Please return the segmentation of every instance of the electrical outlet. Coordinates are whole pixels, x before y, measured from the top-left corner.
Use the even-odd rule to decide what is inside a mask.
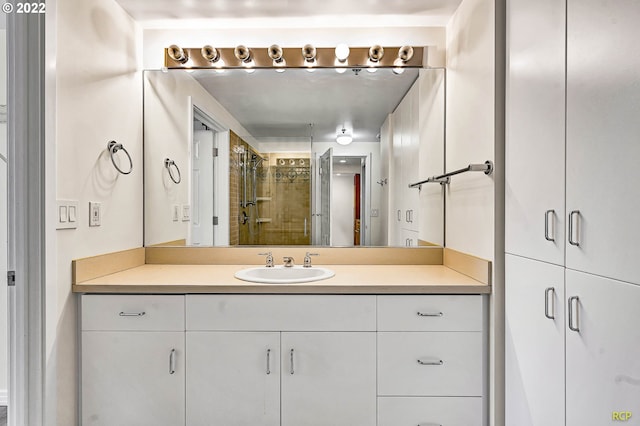
[[[182,221],[185,222],[189,221],[190,219],[190,205],[186,204],[184,205],[182,205]]]
[[[173,204],[172,207],[172,219],[174,222],[178,222],[180,218],[180,209],[178,204]]]
[[[90,227],[94,227],[101,226],[101,203],[95,202],[90,202],[89,205],[89,215],[90,213],[89,221],[89,225]]]
[[[77,219],[78,201],[74,200],[57,200],[56,223],[56,229],[73,229],[77,228]]]
[[[371,217],[379,217],[379,209],[372,209],[371,212]]]

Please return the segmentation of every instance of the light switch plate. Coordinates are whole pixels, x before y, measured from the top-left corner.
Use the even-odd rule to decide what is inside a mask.
[[[190,205],[186,204],[184,205],[182,205],[182,221],[185,222],[190,220]]]
[[[172,207],[172,219],[174,222],[178,222],[180,219],[180,206],[177,204],[173,204]]]
[[[56,229],[73,229],[77,228],[77,222],[78,200],[57,200],[56,221]]]
[[[101,226],[101,203],[95,202],[89,202],[89,226],[94,227]]]

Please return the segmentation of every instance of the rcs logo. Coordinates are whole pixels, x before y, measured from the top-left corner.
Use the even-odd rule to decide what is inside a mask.
[[[628,411],[616,411],[612,412],[612,420],[617,421],[625,421],[625,422],[630,420],[632,416],[632,413]]]

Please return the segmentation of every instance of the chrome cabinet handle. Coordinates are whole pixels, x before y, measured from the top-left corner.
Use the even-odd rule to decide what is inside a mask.
[[[410,223],[413,223],[413,217],[414,211],[412,210],[410,210]]]
[[[305,218],[304,221],[304,235],[306,238],[307,234],[307,218]]]
[[[290,374],[293,375],[294,375],[294,349],[291,349],[290,352]]]
[[[549,319],[554,320],[555,318],[555,301],[554,303],[555,297],[555,289],[552,287],[550,287],[545,290],[545,317]],[[551,293],[551,303],[549,303],[549,296]],[[551,307],[552,309],[551,314],[549,308]]]
[[[271,350],[269,349],[267,349],[266,354],[266,374],[269,375],[271,374],[270,367],[270,354]]]
[[[580,244],[577,237],[575,240],[573,239],[574,229],[574,217],[578,218],[580,214],[580,210],[573,210],[569,215],[569,222],[568,239],[570,244],[576,246],[580,246]],[[577,232],[579,235],[579,230],[577,225],[576,226]]]
[[[121,312],[120,311],[119,316],[124,317],[140,317],[146,315],[146,312],[142,311],[143,312],[133,312],[129,313],[125,312]]]
[[[573,296],[568,299],[568,308],[569,312],[568,314],[569,318],[568,322],[568,326],[571,331],[580,332],[579,325],[579,314],[578,310],[579,302],[579,296]],[[575,317],[576,326],[574,326],[574,314],[573,310],[574,304],[576,308]]]
[[[424,317],[441,317],[443,316],[443,312],[428,312],[422,313],[424,312],[417,311],[417,316]]]
[[[169,374],[173,375],[175,373],[176,369],[175,363],[176,351],[175,349],[172,349],[170,353],[169,362]]]
[[[399,221],[400,223],[401,219],[401,210],[397,210],[397,221]]]
[[[548,241],[554,242],[555,240],[554,236],[555,232],[554,220],[555,216],[555,210],[551,209],[552,210],[547,210],[545,213],[545,239]],[[550,226],[550,218],[549,220],[550,215],[552,220]],[[551,236],[549,236],[549,232],[551,229]]]
[[[405,221],[408,223],[410,223],[410,210],[406,210],[405,217]]]
[[[421,365],[430,366],[439,366],[444,364],[443,360],[433,361],[424,361],[420,359],[417,359],[417,363]]]
[[[416,426],[442,426],[442,424],[440,423],[433,423],[429,422],[431,423],[421,423]]]

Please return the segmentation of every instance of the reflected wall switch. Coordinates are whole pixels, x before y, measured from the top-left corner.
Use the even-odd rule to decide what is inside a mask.
[[[56,229],[73,229],[77,228],[77,216],[78,200],[57,200],[56,223]]]
[[[184,205],[182,205],[182,221],[185,222],[190,220],[190,205],[186,204]]]
[[[172,207],[172,219],[174,222],[178,222],[179,221],[180,213],[180,209],[178,204],[173,204]]]
[[[92,227],[96,227],[101,225],[101,203],[95,202],[90,202],[89,205],[89,226]]]

